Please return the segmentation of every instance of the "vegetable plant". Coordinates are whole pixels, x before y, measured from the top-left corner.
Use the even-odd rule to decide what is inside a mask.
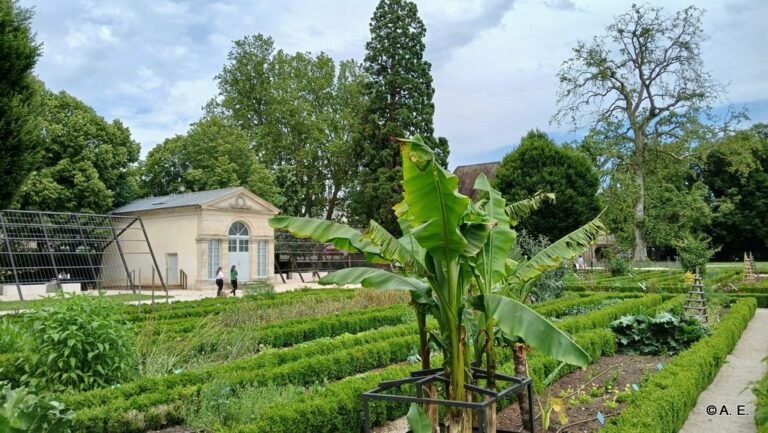
[[[403,201],[394,207],[403,235],[397,238],[373,220],[364,233],[333,221],[285,216],[274,217],[269,221],[273,227],[286,230],[298,237],[310,237],[321,242],[330,242],[338,249],[363,253],[370,262],[390,264],[395,272],[377,268],[348,268],[331,273],[319,281],[324,284],[357,284],[382,290],[409,290],[416,311],[423,368],[429,367],[429,342],[434,342],[443,353],[443,367],[450,382],[447,388],[447,398],[456,401],[472,401],[473,397],[464,385],[478,383],[471,375],[470,363],[474,359],[484,359],[488,377],[486,387],[495,387],[495,345],[500,341],[521,341],[558,360],[583,367],[590,363],[589,355],[568,335],[524,304],[530,293],[533,281],[545,271],[557,268],[587,248],[604,228],[598,220],[594,220],[543,250],[529,260],[515,261],[508,258],[517,234],[513,228],[518,220],[540,204],[546,194],[509,205],[481,174],[474,186],[484,194],[476,203],[458,192],[458,178],[439,165],[432,151],[418,135],[409,140],[400,140],[403,180]],[[446,433],[468,433],[473,430],[470,410],[453,407],[447,410],[443,421]],[[420,408],[414,406],[409,417],[412,427],[421,431],[437,430],[437,412],[434,407]],[[438,329],[426,329],[426,318],[429,314],[436,319]],[[491,419],[489,431],[496,431]]]

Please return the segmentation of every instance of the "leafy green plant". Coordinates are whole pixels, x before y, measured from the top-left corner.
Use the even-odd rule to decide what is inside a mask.
[[[629,261],[622,257],[618,256],[615,256],[608,261],[608,267],[609,271],[612,276],[621,276],[629,274],[632,269]]]
[[[269,299],[274,299],[276,296],[273,285],[267,281],[257,281],[243,286],[243,291],[246,297],[253,297]]]
[[[394,208],[404,236],[398,239],[373,220],[364,234],[345,225],[325,220],[280,216],[270,219],[273,228],[288,230],[297,237],[310,237],[321,242],[331,242],[338,249],[363,253],[370,262],[391,264],[398,272],[372,268],[350,268],[334,272],[320,279],[323,284],[357,284],[382,290],[410,290],[419,326],[421,357],[424,369],[429,367],[428,340],[436,341],[443,352],[445,369],[450,381],[446,398],[456,401],[468,401],[465,385],[474,379],[465,373],[469,370],[468,347],[474,344],[476,359],[486,359],[489,388],[495,387],[495,345],[499,336],[506,341],[529,345],[564,362],[584,366],[589,363],[589,355],[568,336],[524,304],[529,299],[533,281],[549,270],[556,269],[585,250],[605,228],[597,219],[557,241],[528,260],[516,261],[508,259],[516,234],[512,228],[542,202],[544,195],[508,205],[499,192],[493,189],[484,174],[478,177],[474,187],[484,195],[476,204],[458,192],[458,178],[440,166],[433,152],[420,137],[401,141],[404,201]],[[466,433],[472,430],[469,410],[451,407],[444,421],[447,433]],[[437,319],[438,329],[429,336],[424,326],[427,313]]]
[[[74,412],[67,410],[63,404],[43,396],[35,395],[31,389],[25,387],[13,388],[7,382],[0,382],[0,432],[7,433],[25,433],[29,432],[42,433],[69,433]]]
[[[754,418],[760,433],[768,432],[768,373],[766,373],[761,380],[754,384],[753,391],[757,399],[756,404],[756,410]],[[768,364],[768,356],[762,360]]]
[[[709,239],[702,237],[695,237],[689,234],[675,245],[678,253],[680,264],[683,270],[694,274],[698,270],[701,276],[706,274],[706,266],[712,256],[717,252],[717,248],[713,249],[709,247]]]
[[[25,349],[27,342],[27,333],[17,324],[10,321],[5,318],[0,318],[0,353],[10,353],[21,352]]]
[[[83,390],[113,385],[132,378],[139,371],[133,326],[121,319],[119,305],[101,296],[76,295],[63,300],[54,306],[40,309],[30,314],[26,319],[30,334],[30,347],[25,365],[26,374],[22,380],[39,385],[44,389],[59,391],[68,389]]]
[[[708,327],[694,318],[682,318],[667,312],[661,312],[654,317],[644,316],[624,316],[610,324],[611,330],[616,334],[620,350],[629,354],[675,354],[686,348],[703,337],[711,333]]]

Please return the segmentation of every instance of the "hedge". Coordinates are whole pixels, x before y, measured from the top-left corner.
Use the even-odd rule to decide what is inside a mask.
[[[768,373],[766,373],[760,381],[755,386],[753,393],[757,396],[756,405],[755,422],[758,429],[758,433],[768,433]],[[768,357],[764,361],[768,362]]]
[[[291,384],[307,386],[326,380],[338,380],[351,375],[403,361],[413,352],[418,343],[418,336],[396,337],[388,340],[340,351],[330,354],[303,359],[272,368],[238,371],[227,371],[216,378],[225,381],[236,387],[272,384],[279,385]],[[85,408],[76,411],[72,433],[136,433],[151,429],[157,429],[183,421],[183,403],[196,396],[203,384],[167,389],[163,389],[134,396],[126,400],[111,401],[101,406]],[[154,416],[155,412],[164,412],[164,417]],[[131,423],[131,419],[141,419],[141,423]],[[63,404],[67,404],[67,399],[62,399]]]
[[[620,415],[609,419],[601,433],[673,433],[678,432],[696,403],[699,395],[712,381],[754,314],[757,302],[753,299],[744,299],[733,305],[720,323],[715,326],[713,334],[702,339],[669,361],[663,370],[648,377],[642,384],[639,392],[633,393]]]
[[[612,305],[605,308],[582,315],[571,317],[555,322],[556,326],[563,330],[574,334],[588,330],[606,327],[613,321],[625,315],[642,313],[655,306],[661,304],[663,298],[659,295],[647,295],[639,298],[626,300],[618,304]]]
[[[682,307],[684,302],[686,298],[686,295],[676,295],[672,296],[664,302],[658,305],[647,310],[646,314],[650,316],[654,316],[659,313],[668,311],[672,310],[676,313],[682,312]]]
[[[216,432],[227,433],[278,433],[311,432],[315,433],[356,432],[362,430],[362,393],[376,387],[381,380],[377,377],[364,376],[347,379],[331,384],[320,391],[311,393],[301,397],[294,402],[267,410],[259,414],[258,419],[251,423],[227,428],[219,428]],[[615,349],[615,340],[612,333],[606,330],[597,330],[576,335],[576,341],[596,360],[603,354],[611,354]],[[396,404],[377,402],[371,405],[371,425],[377,425],[404,415],[408,409],[408,405],[404,403]],[[554,359],[537,355],[535,351],[529,358],[529,370],[534,371],[551,372],[559,363]],[[384,374],[389,380],[407,376],[412,369],[395,366],[386,369],[376,374]],[[510,363],[500,366],[499,372],[514,372],[514,366]],[[562,369],[560,374],[566,373]]]
[[[736,294],[730,295],[736,299],[751,298],[756,299],[758,308],[768,308],[768,293],[764,294],[751,293],[747,294]]]
[[[570,298],[560,299],[554,302],[549,302],[544,305],[534,304],[530,306],[541,315],[547,317],[561,317],[570,308],[578,306],[588,306],[598,304],[602,301],[607,299],[622,298],[629,298],[643,296],[638,293],[615,294],[611,293],[600,293],[584,297]]]

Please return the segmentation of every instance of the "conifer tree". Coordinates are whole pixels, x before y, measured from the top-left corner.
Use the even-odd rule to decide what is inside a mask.
[[[426,28],[419,16],[415,3],[405,0],[381,0],[374,13],[370,25],[371,39],[367,42],[364,68],[369,77],[365,87],[367,105],[363,115],[361,140],[358,144],[361,165],[356,186],[351,198],[350,209],[350,220],[354,225],[365,226],[372,218],[394,233],[400,230],[391,207],[402,200],[402,189],[400,183],[402,179],[399,144],[394,138],[421,135],[434,150],[443,166],[447,163],[448,145],[447,139],[434,137],[433,118],[434,110],[431,65],[424,57]]]

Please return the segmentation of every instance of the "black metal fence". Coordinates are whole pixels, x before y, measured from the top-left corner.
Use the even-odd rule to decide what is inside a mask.
[[[335,249],[331,244],[318,242],[311,239],[298,238],[287,232],[281,231],[275,231],[275,275],[279,276],[284,283],[294,273],[298,274],[303,283],[304,281],[303,274],[310,273],[313,278],[320,278],[320,272],[328,272],[351,267],[370,267],[375,266],[368,262],[361,253],[350,253]]]
[[[149,261],[164,290],[166,288],[140,218],[131,216],[9,210],[2,210],[0,214],[0,288],[7,290],[15,286],[21,300],[24,296],[23,286],[43,286],[54,289],[61,289],[63,285],[79,285],[81,290],[109,288],[126,288],[134,290],[137,283],[135,273],[129,266],[129,262]]]

